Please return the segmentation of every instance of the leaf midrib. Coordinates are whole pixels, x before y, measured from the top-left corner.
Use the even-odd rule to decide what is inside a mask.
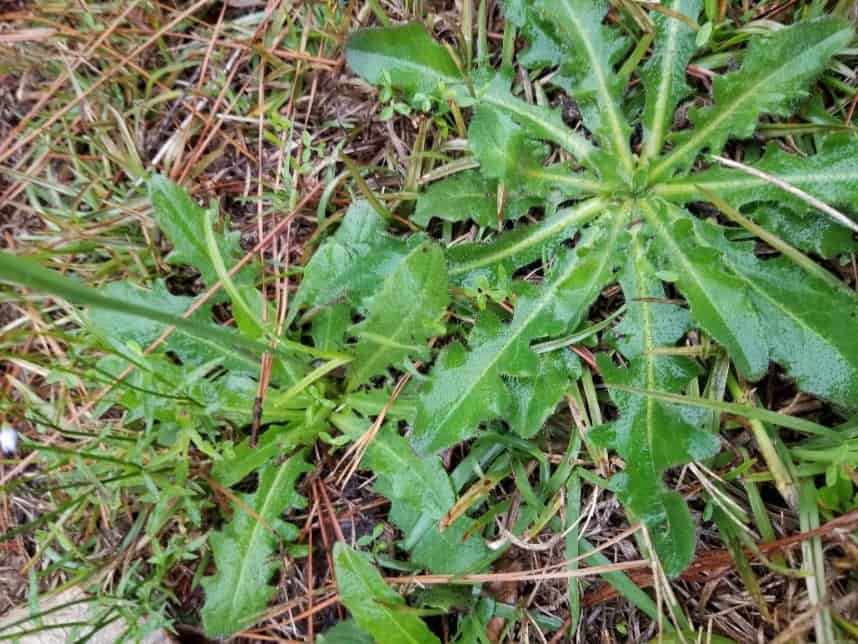
[[[489,92],[481,100],[494,106],[511,111],[520,117],[534,123],[551,134],[555,142],[568,152],[572,154],[581,162],[586,162],[595,149],[586,139],[564,125],[561,127],[542,118],[531,110],[523,109],[527,107],[534,107],[511,95],[502,97],[510,100],[503,100]]]
[[[357,48],[351,49],[370,60],[383,60],[395,61],[395,67],[407,69],[416,73],[420,73],[426,76],[432,76],[442,79],[448,83],[453,84],[459,84],[464,81],[461,77],[442,72],[433,67],[419,64],[405,57],[399,57],[384,53]]]
[[[735,261],[725,254],[723,258],[724,263],[730,267],[732,273],[736,276],[751,289],[765,299],[772,305],[783,313],[787,317],[793,320],[796,324],[815,337],[821,338],[826,345],[833,350],[834,353],[840,354],[837,346],[830,341],[826,335],[821,335],[812,325],[790,309],[784,307],[782,300],[774,297],[759,285],[756,281],[751,279],[740,270],[742,269],[737,269]]]
[[[647,300],[643,300],[639,303],[642,308],[642,326],[644,337],[644,346],[645,350],[647,389],[656,390],[655,363],[656,357],[654,352],[655,346],[653,335],[652,304]],[[632,248],[635,255],[632,262],[634,267],[639,292],[643,292],[646,278],[641,266],[642,260],[642,250],[640,246],[640,239],[638,235],[634,241]],[[646,408],[646,428],[647,444],[651,447],[654,442],[653,436],[655,405],[655,400],[648,396],[645,400]],[[649,449],[648,453],[651,472],[657,472],[654,453],[654,449]]]
[[[722,111],[718,111],[716,106],[713,118],[696,130],[688,140],[673,150],[654,166],[650,175],[652,183],[658,181],[668,171],[683,161],[685,157],[698,151],[702,141],[726,119],[730,118],[748,99],[757,93],[760,86],[776,82],[777,77],[791,67],[795,67],[795,60],[790,58],[785,60],[783,64],[774,68],[772,72],[757,77],[750,82],[748,88],[739,94],[736,100],[722,105]],[[802,57],[812,57],[817,49],[824,49],[829,42],[839,40],[842,36],[842,30],[834,33],[802,53]]]
[[[499,262],[541,242],[551,237],[570,225],[583,223],[595,214],[595,210],[606,205],[600,198],[593,198],[570,209],[566,215],[559,218],[549,226],[542,227],[538,224],[534,225],[534,235],[526,237],[515,244],[488,256],[450,267],[449,273],[452,277],[458,275]]]
[[[620,120],[617,102],[611,94],[605,75],[605,70],[589,36],[589,31],[581,24],[577,13],[572,8],[567,1],[550,0],[557,1],[577,33],[584,47],[586,56],[590,64],[590,69],[596,78],[599,97],[600,109],[607,114],[612,135],[614,151],[619,157],[625,169],[630,175],[633,171],[634,165],[627,139],[623,134],[623,130]]]
[[[738,189],[758,187],[767,187],[779,190],[775,185],[762,179],[751,177],[737,177],[733,179],[723,179],[712,181],[704,181],[696,180],[694,173],[681,181],[657,184],[653,189],[654,193],[666,199],[676,199],[683,195],[696,195],[701,193],[696,188],[697,184],[705,187],[712,192],[725,189]],[[815,169],[813,174],[801,173],[784,174],[780,173],[769,173],[777,178],[796,187],[809,183],[839,183],[858,182],[858,167],[854,171],[838,172],[820,172]]]
[[[374,443],[374,447],[384,451],[392,461],[394,460],[401,465],[401,471],[406,472],[415,472],[419,480],[424,481],[423,472],[413,470],[405,459],[401,458],[397,451],[386,444],[385,440],[379,440]],[[440,509],[438,515],[430,514],[433,519],[438,519],[450,508],[445,506],[445,499],[439,497],[435,488],[431,484],[424,487],[435,500],[436,508]],[[415,508],[417,511],[426,512],[425,509]],[[411,449],[406,442],[405,448]]]
[[[415,320],[419,320],[425,313],[422,306],[411,306],[405,316],[400,316],[394,332],[390,337],[393,338],[399,338],[403,328],[410,328]],[[355,369],[355,374],[352,378],[352,383],[350,389],[355,386],[354,381],[361,385],[361,379],[357,378],[357,374],[364,374],[373,372],[365,367],[368,364],[373,365],[379,362],[379,356],[385,354],[379,343],[375,342],[373,344],[380,349],[373,352],[370,358],[364,361],[359,369]],[[399,270],[409,270],[408,261],[414,256],[424,252],[427,247],[427,244],[419,244],[409,253],[403,259],[397,267],[397,271],[390,277],[393,278]],[[421,297],[425,297],[425,286],[432,276],[428,271],[423,271],[420,291]],[[382,293],[385,290],[383,286]]]
[[[257,545],[258,536],[267,534],[268,527],[263,526],[262,522],[251,516],[253,523],[250,538],[247,543],[247,547],[242,554],[239,575],[236,585],[236,591],[232,596],[228,613],[230,623],[235,624],[246,622],[251,616],[239,614],[235,612],[239,607],[236,598],[247,597],[239,591],[244,587],[244,577],[247,570],[246,562],[249,554],[261,548],[262,544]],[[268,522],[272,505],[282,479],[290,473],[291,469],[288,463],[279,468],[276,476],[265,497],[263,504],[256,513],[263,519]]]
[[[458,397],[455,405],[451,405],[441,421],[434,423],[435,429],[446,426],[452,416],[456,415],[460,406],[469,399],[474,390],[495,367],[500,360],[529,327],[533,320],[554,298],[557,291],[581,264],[577,257],[570,261],[567,268],[558,279],[553,282],[550,287],[544,287],[538,305],[533,307],[528,316],[514,327],[509,329],[503,337],[505,341],[494,353],[487,365],[480,372],[477,378],[473,378],[468,386]],[[612,259],[612,253],[616,240],[625,218],[615,213],[615,220],[611,228],[610,236],[606,239],[600,240],[601,261],[598,270],[594,270],[591,274],[590,287],[603,272],[607,263]]]
[[[663,240],[670,246],[673,252],[672,258],[679,261],[682,265],[687,275],[692,277],[698,289],[705,293],[705,289],[702,286],[703,282],[698,272],[692,263],[688,261],[684,252],[666,228],[660,217],[653,207],[649,202],[643,201],[641,205],[648,215],[648,219],[654,226]],[[711,309],[718,317],[724,330],[733,336],[733,341],[739,346],[744,346],[740,338],[736,337],[733,333],[732,326],[726,321],[718,307],[712,306]]]
[[[672,64],[677,51],[678,35],[682,25],[681,21],[675,18],[668,18],[669,25],[666,44],[659,69],[660,77],[653,116],[653,121],[650,125],[648,138],[641,159],[647,159],[657,155],[661,148],[667,128],[667,122],[666,115],[669,96],[669,89],[673,85]]]

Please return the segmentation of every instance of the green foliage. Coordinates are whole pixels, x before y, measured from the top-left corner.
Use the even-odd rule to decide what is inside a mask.
[[[388,586],[365,554],[356,551],[339,541],[334,547],[334,562],[337,585],[341,600],[350,611],[358,626],[374,637],[378,642],[399,642],[413,644],[428,644],[440,642],[419,617],[408,610],[402,597]]]
[[[149,183],[149,197],[153,207],[153,214],[159,227],[168,237],[174,246],[167,259],[170,263],[190,265],[199,271],[205,284],[211,286],[218,278],[213,260],[206,246],[206,235],[209,213],[218,211],[203,208],[194,201],[185,190],[160,175],[156,175]],[[236,263],[242,254],[239,244],[239,232],[231,232],[218,235],[218,248],[223,259],[231,266]],[[239,280],[248,281],[253,280],[253,269],[245,268],[239,274]]]
[[[449,53],[419,24],[414,23],[390,28],[362,30],[352,35],[347,44],[347,60],[351,68],[371,83],[381,84],[387,75],[392,86],[414,93],[418,92],[433,93],[441,86],[461,83],[461,75]]]
[[[206,601],[201,613],[205,630],[210,637],[228,636],[255,622],[266,607],[275,589],[269,582],[279,566],[273,555],[279,540],[292,541],[298,536],[298,529],[280,520],[281,515],[291,508],[301,508],[306,505],[305,500],[295,492],[297,478],[311,469],[301,456],[294,456],[281,465],[270,463],[260,469],[258,487],[254,493],[237,495],[242,504],[233,504],[233,518],[222,530],[209,537],[217,572],[201,581],[206,593]]]
[[[425,359],[429,354],[426,343],[430,337],[444,332],[438,321],[448,304],[446,266],[441,248],[429,242],[425,242],[412,249],[395,270],[385,279],[378,292],[366,303],[366,318],[349,331],[357,338],[353,347],[354,361],[348,387],[355,388],[392,366],[401,367],[406,359],[416,356]]]
[[[428,455],[481,435],[481,428],[500,419],[523,439],[538,436],[579,370],[555,353],[536,354],[533,343],[569,336],[582,324],[602,291],[618,279],[626,302],[625,316],[612,331],[616,353],[598,355],[597,365],[619,415],[617,419],[592,431],[592,440],[619,453],[626,466],[611,482],[631,514],[647,524],[657,553],[669,575],[681,573],[695,552],[694,521],[680,496],[663,486],[664,472],[672,467],[712,456],[719,447],[709,412],[655,396],[681,395],[699,386],[706,360],[671,354],[693,328],[725,349],[741,377],[758,381],[776,361],[800,389],[848,408],[857,408],[858,355],[849,337],[850,321],[856,319],[856,296],[821,277],[799,253],[772,259],[757,258],[745,232],[700,219],[682,206],[714,193],[801,248],[831,257],[852,247],[850,236],[827,221],[807,232],[799,222],[822,217],[769,181],[715,165],[692,171],[704,152],[720,154],[730,140],[752,137],[762,116],[789,116],[799,108],[815,81],[853,37],[853,29],[839,18],[819,17],[750,37],[737,69],[714,78],[711,104],[690,109],[690,128],[671,132],[678,104],[691,92],[685,70],[703,39],[691,28],[703,8],[699,0],[674,0],[653,16],[655,50],[640,68],[643,110],[631,108],[629,46],[617,27],[606,25],[607,2],[506,0],[505,15],[529,41],[518,62],[531,70],[552,69],[551,83],[576,101],[589,136],[568,126],[550,100],[531,102],[516,95],[510,74],[483,68],[465,76],[465,87],[444,96],[474,110],[468,130],[469,147],[480,167],[438,182],[419,197],[415,221],[427,227],[432,217],[455,223],[470,219],[485,230],[496,226],[494,184],[545,206],[546,217],[476,241],[451,245],[446,252],[449,276],[477,301],[454,297],[454,309],[468,324],[453,324],[425,380],[416,384],[417,408],[409,441],[419,454]],[[746,162],[834,205],[851,209],[857,197],[854,136],[817,136],[804,159],[771,143],[760,159]],[[360,32],[355,71],[371,82],[403,77],[442,50],[400,44],[401,33],[412,26]],[[546,166],[547,144],[557,147],[573,160]],[[454,74],[427,73],[434,90],[450,88]],[[487,293],[507,293],[512,313],[490,304]],[[633,155],[632,131],[639,124],[643,134],[641,154]],[[393,86],[408,93],[417,89],[411,79]],[[557,210],[558,199],[578,199],[574,206]],[[689,309],[676,305],[674,291],[683,297]],[[375,68],[362,63],[373,51]],[[397,56],[387,55],[395,39]]]
[[[466,171],[434,184],[425,192],[420,195],[415,212],[411,219],[416,224],[425,227],[433,217],[453,222],[472,220],[485,227],[491,227],[497,223],[497,201],[493,184],[477,171]]]
[[[858,139],[842,122],[845,101],[807,100],[819,78],[836,87],[828,74],[854,36],[851,26],[812,7],[799,9],[793,25],[762,21],[734,30],[713,1],[670,0],[647,15],[647,5],[584,0],[505,0],[508,29],[498,71],[489,66],[496,56],[459,52],[418,23],[358,31],[347,40],[346,60],[354,72],[379,87],[383,119],[433,110],[402,193],[353,203],[302,270],[281,335],[266,320],[257,259],[231,276],[227,273],[243,256],[238,234],[180,187],[159,176],[147,182],[153,220],[166,238],[166,263],[199,273],[199,283],[153,275],[101,284],[98,290],[10,253],[0,251],[0,279],[68,301],[69,318],[84,323],[69,339],[98,352],[78,373],[60,373],[73,393],[79,384],[113,385],[93,413],[118,412],[124,423],[105,423],[76,450],[43,446],[47,472],[66,472],[73,496],[54,514],[38,519],[47,553],[87,551],[103,570],[103,554],[92,543],[75,544],[42,527],[51,519],[115,510],[134,518],[131,535],[145,534],[150,551],[148,580],[133,570],[121,579],[147,607],[160,598],[175,567],[202,555],[203,626],[212,637],[228,637],[258,620],[274,596],[274,579],[285,552],[302,556],[294,519],[306,505],[297,488],[308,466],[305,445],[332,452],[378,428],[357,454],[375,492],[391,502],[383,522],[354,536],[376,559],[336,543],[333,562],[339,593],[352,618],[320,635],[320,642],[438,642],[420,615],[458,614],[457,642],[480,641],[493,615],[510,621],[524,611],[473,592],[441,588],[405,598],[385,583],[375,564],[409,572],[460,575],[487,570],[513,542],[574,526],[584,473],[579,447],[614,474],[609,483],[634,521],[642,521],[667,575],[680,574],[695,555],[696,521],[680,495],[664,483],[671,468],[713,457],[720,446],[717,411],[818,435],[789,452],[809,459],[826,483],[816,494],[826,512],[854,508],[854,459],[835,439],[855,440],[854,426],[828,430],[813,421],[750,406],[736,392],[767,375],[790,380],[798,390],[830,402],[831,416],[858,411],[858,298],[826,271],[855,249],[854,236],[772,182],[717,163],[740,140],[742,162],[853,215],[858,197]],[[603,576],[656,622],[656,602],[616,570]],[[715,71],[711,95],[694,94],[687,122],[675,113],[703,84],[687,80],[690,62]],[[749,141],[771,118],[791,117],[789,143]],[[566,549],[597,566],[609,561],[571,531]],[[263,409],[255,409],[261,358],[274,356]],[[285,133],[278,90],[269,97],[266,115],[275,134]],[[411,203],[419,172],[454,159]],[[200,284],[221,292],[185,320]],[[35,427],[78,435],[40,409]],[[583,438],[570,430],[564,404],[591,426]],[[720,218],[706,202],[717,198],[747,216]],[[314,138],[304,131],[300,173],[308,173]],[[519,74],[511,67],[517,34],[529,42],[518,54]],[[152,351],[145,350],[170,324],[177,331]],[[421,229],[405,235],[398,223],[409,217]],[[454,130],[468,141],[445,146],[444,136]],[[558,630],[562,622],[539,615],[534,622]],[[250,426],[259,420],[259,444],[250,444]],[[733,383],[731,403],[724,400],[724,380]],[[830,260],[822,266],[799,250]],[[326,191],[319,213],[333,202]],[[478,49],[487,47],[478,24]]]

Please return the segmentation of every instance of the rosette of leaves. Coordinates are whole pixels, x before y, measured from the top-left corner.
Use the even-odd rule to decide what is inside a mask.
[[[417,385],[417,408],[410,439],[418,454],[433,454],[475,436],[484,422],[516,418],[522,387],[531,401],[554,386],[540,401],[549,412],[563,395],[549,362],[554,354],[534,351],[534,343],[566,336],[587,319],[591,306],[606,287],[619,282],[627,306],[622,321],[613,329],[614,351],[597,356],[597,364],[618,412],[616,420],[592,431],[593,440],[616,451],[626,464],[612,482],[628,510],[647,525],[666,572],[677,575],[694,555],[694,523],[683,500],[663,484],[665,469],[715,454],[720,444],[698,407],[670,403],[647,392],[685,394],[704,364],[674,350],[692,329],[704,334],[728,354],[739,376],[754,383],[776,362],[800,389],[842,408],[858,408],[858,345],[853,338],[858,306],[855,295],[801,251],[837,253],[852,241],[800,199],[770,180],[771,175],[836,208],[851,208],[858,198],[858,139],[850,135],[815,137],[801,156],[772,142],[758,158],[745,160],[759,175],[722,167],[714,159],[730,142],[752,138],[763,118],[792,116],[807,99],[815,82],[855,37],[851,25],[835,16],[802,19],[764,34],[746,35],[738,65],[715,78],[709,96],[699,96],[681,129],[674,129],[675,112],[692,93],[685,72],[694,55],[701,0],[673,0],[652,16],[652,54],[607,19],[608,2],[587,0],[506,0],[507,29],[516,28],[530,44],[518,54],[518,64],[545,78],[532,101],[516,89],[509,46],[497,71],[485,64],[466,71],[423,26],[415,24],[363,30],[352,36],[346,50],[351,69],[371,83],[388,82],[404,93],[427,92],[470,110],[468,144],[473,160],[468,170],[433,183],[417,200],[415,223],[474,221],[481,228],[479,241],[448,245],[442,256],[453,294],[515,278],[503,288],[514,311],[505,318],[494,309],[480,313],[466,337],[444,342],[427,374]],[[533,223],[508,223],[534,202],[544,206],[544,216]],[[548,414],[539,412],[514,429],[525,438],[535,434]],[[738,227],[699,203],[714,200],[747,227]],[[573,128],[555,104],[572,100],[581,121]],[[824,220],[816,235],[800,222]],[[764,255],[748,229],[768,242]],[[361,385],[375,368],[349,381]],[[522,278],[533,273],[541,265],[542,280]],[[447,326],[454,336],[462,333],[459,324]]]

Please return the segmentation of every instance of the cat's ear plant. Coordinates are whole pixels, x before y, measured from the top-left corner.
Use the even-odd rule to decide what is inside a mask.
[[[663,484],[665,469],[714,455],[719,449],[719,436],[711,431],[711,412],[696,404],[688,385],[704,373],[705,359],[678,345],[685,337],[703,338],[727,354],[742,380],[758,382],[775,362],[799,389],[847,410],[858,407],[858,300],[846,286],[801,251],[820,252],[822,235],[834,235],[833,254],[851,246],[851,235],[809,204],[819,199],[832,208],[852,208],[858,199],[858,140],[851,134],[816,136],[800,150],[773,142],[757,153],[754,132],[772,117],[791,117],[808,100],[812,86],[855,37],[851,25],[833,16],[806,19],[762,33],[735,33],[736,40],[747,40],[730,69],[716,75],[709,94],[701,93],[681,120],[676,112],[692,93],[685,71],[695,52],[701,0],[674,0],[652,16],[652,52],[628,39],[621,20],[607,20],[608,2],[585,0],[506,0],[507,30],[517,29],[530,44],[518,55],[518,64],[543,78],[522,96],[513,77],[513,40],[508,33],[498,70],[484,63],[471,72],[420,24],[364,30],[353,35],[346,50],[351,69],[371,83],[389,83],[405,93],[425,92],[445,98],[456,110],[471,108],[467,142],[473,161],[450,166],[465,169],[434,183],[419,196],[413,221],[476,222],[480,240],[447,245],[444,258],[405,240],[428,269],[420,282],[445,291],[413,304],[404,291],[402,308],[427,305],[422,323],[387,330],[391,343],[359,337],[384,347],[397,360],[426,355],[423,342],[434,331],[446,299],[447,275],[454,295],[497,287],[508,294],[513,313],[491,305],[471,318],[461,311],[471,305],[456,297],[449,334],[424,380],[417,383],[417,405],[409,441],[419,454],[430,455],[477,436],[483,424],[502,419],[524,439],[535,435],[563,395],[563,385],[552,387],[552,353],[567,351],[551,341],[575,332],[605,288],[618,281],[626,304],[622,320],[603,337],[613,349],[597,355],[598,370],[616,407],[616,419],[593,430],[590,439],[615,451],[626,464],[611,482],[628,510],[647,525],[666,572],[677,575],[691,561],[695,543],[693,521],[682,498]],[[731,142],[749,140],[744,165],[725,168],[717,158]],[[577,107],[581,123],[569,124],[557,106],[566,94]],[[540,221],[510,223],[538,203],[545,211]],[[379,370],[368,366],[348,381],[357,387]],[[542,279],[523,279],[541,265]]]

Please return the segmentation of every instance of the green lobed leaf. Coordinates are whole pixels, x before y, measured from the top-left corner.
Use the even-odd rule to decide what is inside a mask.
[[[523,283],[512,322],[492,336],[467,349],[456,342],[443,350],[421,394],[412,440],[418,453],[427,453],[451,446],[473,435],[480,423],[500,416],[509,402],[509,394],[500,376],[530,377],[536,373],[537,359],[529,344],[537,338],[555,336],[574,329],[588,311],[589,306],[612,277],[613,255],[625,218],[616,212],[603,227],[597,227],[591,232],[589,242],[593,248],[584,243],[574,251],[561,252],[539,290]]]
[[[361,465],[369,468],[382,480],[379,486],[385,496],[403,503],[435,520],[439,519],[455,504],[455,496],[449,478],[437,456],[418,457],[406,439],[399,435],[393,426],[385,425],[369,445]]]
[[[664,471],[673,466],[709,457],[718,451],[718,438],[704,429],[707,414],[697,409],[666,404],[653,398],[612,390],[612,397],[618,409],[619,418],[610,424],[596,428],[589,434],[594,442],[615,449],[626,464],[624,472],[614,477],[612,482],[626,507],[647,524],[658,556],[667,574],[675,575],[685,569],[693,556],[696,539],[693,521],[681,497],[665,488],[662,479]],[[626,302],[627,312],[623,322],[615,330],[621,337],[618,345],[629,361],[626,368],[617,368],[603,356],[599,356],[599,368],[607,385],[618,384],[653,390],[681,392],[698,372],[693,363],[685,358],[656,354],[657,349],[674,345],[686,332],[690,318],[685,310],[667,301],[666,294],[654,267],[647,258],[643,231],[639,231],[631,245],[629,258],[620,280]]]
[[[767,372],[769,361],[769,352],[765,340],[765,325],[751,299],[747,288],[742,281],[723,266],[720,253],[716,249],[700,244],[693,232],[695,221],[691,215],[663,202],[646,201],[642,203],[643,213],[663,244],[665,260],[678,276],[678,287],[690,305],[692,317],[705,331],[726,348],[741,374],[750,380],[758,380]]]
[[[569,152],[579,162],[586,165],[591,164],[596,150],[590,142],[565,124],[559,111],[547,107],[531,104],[514,96],[509,89],[509,81],[498,73],[479,93],[477,99],[479,104],[490,106],[510,118],[532,137],[552,142]]]
[[[301,307],[314,307],[332,304],[343,298],[359,309],[366,298],[372,295],[408,254],[410,248],[422,242],[422,238],[414,237],[407,242],[386,234],[384,221],[366,201],[356,201],[350,207],[337,231],[321,245],[305,268],[301,286],[290,304],[290,322]]]
[[[498,180],[504,184],[507,203],[517,193],[529,195],[545,196],[553,189],[568,197],[596,194],[600,188],[599,182],[586,173],[573,171],[570,164],[562,163],[547,167],[543,165],[545,146],[530,138],[523,127],[519,126],[507,113],[487,105],[478,105],[469,125],[468,134],[469,146],[480,163],[480,171],[484,176]]]
[[[378,642],[400,642],[404,644],[425,644],[440,643],[439,639],[433,635],[423,621],[408,609],[402,597],[386,585],[382,577],[372,564],[368,555],[354,550],[342,542],[337,542],[334,546],[334,559],[335,575],[340,598],[360,628],[368,633]]]
[[[279,538],[293,539],[297,537],[297,529],[283,522],[279,517],[289,509],[305,507],[305,500],[294,490],[298,477],[312,469],[300,456],[294,456],[281,465],[269,464],[260,471],[258,488],[255,493],[239,495],[243,503],[254,511],[256,516],[252,516],[239,506],[233,506],[233,518],[223,529],[211,535],[210,540],[216,571],[213,576],[203,577],[202,584],[207,597],[201,612],[205,633],[211,637],[226,637],[252,624],[266,607],[276,589],[268,583],[280,566],[273,556]]]
[[[457,222],[472,220],[482,227],[496,227],[498,222],[497,207],[496,184],[483,176],[482,172],[475,170],[468,170],[441,180],[431,185],[428,190],[418,196],[415,213],[410,218],[416,224],[423,227],[427,226],[433,217],[444,221]]]
[[[830,136],[824,139],[816,154],[805,157],[787,153],[776,144],[769,144],[761,160],[748,164],[765,173],[780,179],[830,205],[837,207],[849,207],[858,202],[858,137]],[[774,201],[806,209],[807,205],[770,182],[735,169],[718,166],[713,166],[701,172],[674,179],[656,187],[655,192],[668,200],[680,203],[706,199],[700,188],[715,194],[738,208],[750,203]]]
[[[401,366],[407,359],[415,357],[428,358],[428,349],[426,344],[430,337],[443,333],[444,328],[440,321],[449,301],[445,258],[440,247],[429,242],[423,242],[412,250],[386,279],[377,293],[366,302],[366,318],[352,329],[351,334],[358,340],[352,349],[354,357],[348,383],[350,390],[387,371],[390,366]]]
[[[564,49],[553,34],[549,33],[547,26],[540,21],[532,0],[504,0],[503,5],[505,18],[520,29],[530,45],[518,54],[518,63],[527,68],[557,67],[563,62],[565,54]]]
[[[149,195],[153,208],[153,214],[158,225],[173,245],[173,249],[166,259],[172,264],[184,264],[192,266],[200,273],[205,284],[211,287],[218,279],[217,273],[206,245],[206,232],[209,210],[200,206],[190,197],[185,189],[173,183],[163,176],[157,175],[148,180]],[[240,234],[236,231],[219,234],[217,244],[221,256],[229,268],[239,261],[242,255],[239,240]],[[246,283],[254,281],[256,270],[252,265],[242,269],[234,278],[237,283]]]
[[[854,34],[852,27],[841,19],[829,16],[801,22],[778,30],[768,36],[751,39],[739,70],[716,78],[713,84],[714,106],[693,110],[688,114],[694,128],[675,137],[676,147],[653,166],[650,173],[650,182],[666,179],[673,170],[688,168],[701,150],[706,149],[713,153],[719,153],[730,138],[746,138],[752,135],[761,115],[789,116],[808,93],[808,87],[827,67],[832,57],[850,42]]]
[[[765,340],[772,359],[784,367],[787,374],[795,379],[800,389],[853,409],[858,408],[858,344],[855,340],[855,325],[858,321],[858,296],[846,288],[835,288],[827,281],[805,271],[784,256],[763,261],[755,257],[752,251],[724,240],[722,232],[712,225],[699,226],[699,236],[724,249],[722,261],[742,283],[761,318],[766,321]]]
[[[313,317],[311,327],[311,336],[316,347],[324,351],[343,351],[345,347],[345,335],[348,328],[352,325],[351,312],[351,305],[347,302],[338,302],[332,305],[324,307]]]
[[[672,124],[675,110],[681,99],[689,93],[690,89],[685,80],[687,66],[695,50],[695,32],[682,20],[653,11],[653,20],[656,32],[653,54],[641,70],[641,75],[646,97],[646,102],[642,122],[644,132],[642,158],[653,158],[660,153],[665,138]],[[665,7],[696,20],[702,8],[702,0],[669,0],[664,3]]]
[[[580,376],[581,368],[578,358],[570,351],[563,350],[542,355],[538,358],[536,374],[532,378],[512,379],[506,384],[509,392],[510,408],[505,418],[511,429],[523,438],[530,438],[540,431],[548,418],[552,415],[568,389],[570,382]]]
[[[814,253],[827,259],[843,254],[855,252],[858,246],[851,231],[816,211],[794,211],[785,206],[768,203],[763,203],[752,209],[747,215],[755,222],[778,236],[791,245],[807,253]]]
[[[389,27],[364,29],[352,34],[346,43],[346,59],[350,67],[359,75],[372,84],[379,85],[385,82],[385,74],[389,76],[392,86],[413,94],[419,92],[428,94],[436,91],[439,87],[460,84],[463,80],[461,73],[447,50],[434,39],[424,26],[418,23]]]
[[[627,174],[631,176],[633,172],[633,161],[629,143],[631,130],[621,109],[625,80],[613,71],[613,64],[625,48],[624,40],[616,31],[605,26],[602,22],[607,12],[608,4],[606,0],[535,0],[534,7],[541,19],[550,23],[556,32],[561,43],[566,46],[567,58],[562,69],[571,79],[571,92],[582,112],[584,123],[606,150],[610,150]]]

